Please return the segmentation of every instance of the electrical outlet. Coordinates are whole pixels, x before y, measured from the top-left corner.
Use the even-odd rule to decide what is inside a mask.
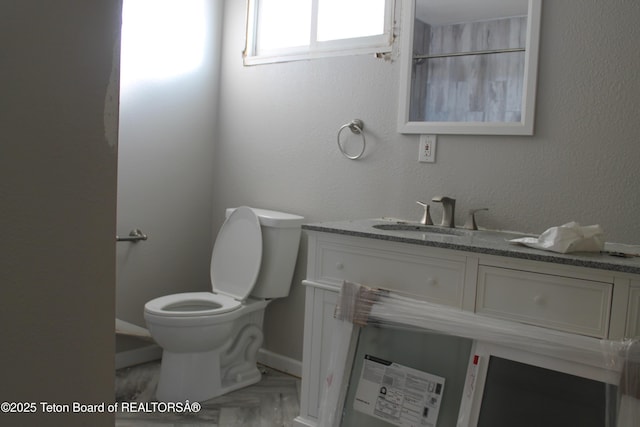
[[[420,162],[435,163],[436,145],[436,135],[420,135],[419,148],[419,152],[418,161]]]

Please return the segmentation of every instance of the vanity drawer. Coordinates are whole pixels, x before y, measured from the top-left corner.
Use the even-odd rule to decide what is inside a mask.
[[[312,280],[330,285],[339,286],[346,280],[372,287],[379,287],[406,293],[434,303],[462,308],[465,273],[465,257],[425,256],[425,251],[397,250],[397,246],[390,243],[381,248],[352,245],[327,241],[319,241],[316,247],[315,271],[311,272]]]
[[[480,265],[478,272],[478,284],[476,298],[476,312],[480,314],[586,335],[602,338],[607,336],[608,331],[613,284],[609,283],[488,266]]]

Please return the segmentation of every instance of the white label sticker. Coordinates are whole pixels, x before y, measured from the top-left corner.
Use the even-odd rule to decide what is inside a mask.
[[[361,375],[359,380],[354,403],[354,409],[377,418],[381,419],[397,426],[408,427],[418,426],[435,427],[441,402],[444,387],[445,379],[437,376],[404,366],[369,355],[365,355]]]

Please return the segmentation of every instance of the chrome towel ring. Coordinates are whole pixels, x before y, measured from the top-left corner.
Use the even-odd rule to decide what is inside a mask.
[[[351,160],[355,160],[361,158],[364,153],[366,146],[366,140],[363,132],[364,124],[362,120],[358,119],[351,120],[352,121],[341,126],[338,132],[337,137],[337,144],[342,154],[347,158]],[[341,142],[340,137],[341,133],[345,128],[349,128],[354,134],[361,136],[362,140],[362,148],[360,152],[356,155],[349,155],[345,150]]]

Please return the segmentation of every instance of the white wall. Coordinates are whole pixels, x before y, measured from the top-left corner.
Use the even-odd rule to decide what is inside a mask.
[[[220,116],[217,137],[214,183],[216,209],[243,204],[288,211],[305,216],[309,222],[339,219],[388,216],[418,220],[421,211],[414,201],[444,194],[457,198],[457,222],[463,223],[466,210],[475,207],[487,207],[491,210],[478,216],[480,226],[539,233],[552,226],[575,220],[585,224],[601,223],[610,241],[640,243],[640,223],[634,214],[640,210],[638,192],[640,81],[636,75],[640,65],[636,44],[640,36],[640,4],[630,1],[585,2],[578,0],[544,1],[535,137],[439,136],[436,164],[417,163],[417,137],[396,133],[399,61],[388,62],[369,56],[345,57],[248,67],[243,67],[241,53],[244,44],[245,2],[227,0],[224,21]],[[269,305],[266,320],[266,347],[275,352],[301,360],[304,302],[302,285],[306,252],[302,250],[290,297]],[[368,144],[366,156],[361,161],[349,161],[340,155],[335,142],[338,127],[356,117],[364,121]],[[441,216],[438,207],[433,208],[434,218]]]
[[[0,3],[0,80],[3,86],[0,101],[0,325],[0,402],[13,402],[96,403],[113,401],[114,396],[113,321],[114,315],[116,174],[118,80],[120,21],[120,1],[100,0],[87,3],[61,0],[56,2],[4,1]],[[113,424],[113,414],[45,414],[38,405],[36,414],[0,414],[0,425],[86,426]]]
[[[118,168],[118,234],[126,236],[132,229],[139,228],[149,236],[147,241],[136,243],[118,243],[117,248],[117,295],[116,314],[121,319],[144,327],[143,305],[152,298],[178,292],[210,290],[209,265],[212,243],[212,215],[225,216],[223,211],[212,212],[212,193],[215,123],[218,94],[221,25],[223,2],[199,0],[166,0],[148,8],[151,2],[142,0],[125,0],[125,18],[134,14],[136,5],[146,6],[133,28],[124,27]],[[129,55],[128,49],[135,45],[141,35],[151,39]],[[175,72],[167,72],[177,65],[196,63],[193,58],[201,58],[201,63],[193,68],[179,66]],[[179,27],[185,21],[188,27]]]

